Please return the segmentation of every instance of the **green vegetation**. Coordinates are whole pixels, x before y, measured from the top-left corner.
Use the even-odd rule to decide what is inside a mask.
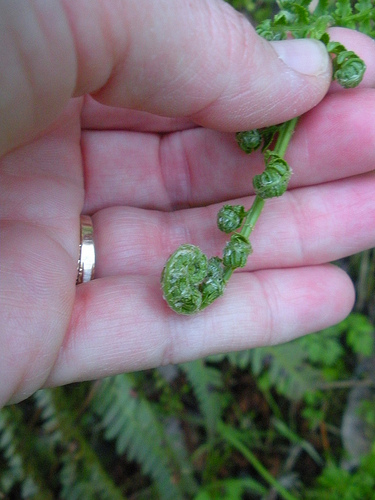
[[[337,263],[348,270],[356,286],[357,300],[355,311],[338,325],[285,344],[214,356],[177,366],[115,376],[103,380],[38,391],[35,395],[22,403],[3,408],[0,412],[0,499],[116,499],[147,500],[152,499],[233,500],[250,499],[375,500],[375,371],[359,369],[363,362],[374,356],[375,291],[375,250],[369,250]],[[363,423],[369,448],[351,469],[344,468],[343,460],[349,458],[342,439],[342,421],[348,411],[347,398],[358,388],[366,391],[354,413]],[[360,0],[352,11],[349,2],[341,0],[336,8],[368,33],[373,33],[373,18],[364,15],[373,4],[368,0]],[[258,23],[274,10],[274,1],[232,0],[235,7],[247,10]],[[244,209],[240,207],[225,213],[231,231],[244,217]],[[214,288],[207,288],[207,298],[216,293]],[[320,1],[319,8],[328,7],[328,1]],[[304,7],[308,2],[293,2]],[[215,263],[210,271],[215,278]]]
[[[228,281],[236,269],[245,267],[252,248],[249,238],[265,204],[265,200],[283,195],[287,189],[292,170],[284,157],[298,121],[298,116],[286,122],[261,129],[237,132],[236,136],[239,147],[248,154],[260,149],[264,158],[264,172],[253,177],[253,187],[256,196],[250,208],[226,205],[219,211],[217,219],[219,229],[227,233],[233,232],[221,255],[209,258],[197,246],[183,244],[169,257],[162,272],[161,281],[164,298],[172,310],[180,314],[194,314],[204,309],[223,294]],[[340,26],[359,29],[370,36],[374,35],[373,22],[375,15],[371,0],[361,0],[352,7],[349,0],[338,0],[331,4],[326,0],[320,0],[315,4],[310,0],[278,0],[280,11],[272,18],[261,21],[256,27],[257,33],[269,41],[282,40],[290,36],[297,38],[312,38],[323,42],[332,58],[333,72],[332,78],[345,89],[354,88],[360,84],[366,70],[365,62],[352,51],[346,49],[341,43],[332,41],[327,31],[329,27]],[[244,2],[244,7],[250,6]]]
[[[360,379],[354,373],[357,358],[373,356],[374,328],[367,315],[355,312],[339,325],[286,344],[217,356],[168,368],[115,376],[97,382],[76,384],[62,388],[41,390],[24,403],[3,408],[0,413],[0,498],[73,499],[219,499],[265,498],[273,492],[283,499],[374,499],[375,469],[375,437],[374,400],[363,401],[361,414],[370,430],[374,444],[361,463],[354,472],[339,466],[345,455],[340,439],[340,426],[349,391],[358,384],[375,389],[375,379],[363,372]],[[370,256],[375,263],[375,252]]]

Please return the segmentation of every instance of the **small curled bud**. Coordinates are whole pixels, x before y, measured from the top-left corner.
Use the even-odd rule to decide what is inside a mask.
[[[359,85],[363,78],[366,68],[364,61],[359,58],[351,58],[342,64],[334,73],[334,77],[340,85],[344,88],[353,88]]]
[[[234,233],[231,237],[230,241],[229,241],[224,249],[223,256],[223,262],[224,266],[229,268],[234,269],[245,266],[248,258],[252,251],[251,245],[248,239],[239,233]]]
[[[236,139],[239,146],[245,153],[250,154],[261,146],[262,140],[262,136],[259,130],[255,129],[254,130],[239,132],[236,133]]]
[[[244,218],[246,214],[244,206],[240,205],[224,205],[218,213],[217,218],[217,224],[219,229],[225,233],[229,233],[234,231],[240,227]]]
[[[266,168],[262,174],[254,176],[253,181],[253,186],[257,195],[264,199],[281,196],[286,191],[291,174],[291,170],[287,162],[277,155],[270,152],[268,156]]]
[[[343,88],[353,88],[359,85],[363,78],[366,68],[364,61],[356,54],[352,51],[348,51],[341,43],[337,42],[328,41],[327,45],[327,49],[329,53],[336,56],[333,60],[333,77]]]

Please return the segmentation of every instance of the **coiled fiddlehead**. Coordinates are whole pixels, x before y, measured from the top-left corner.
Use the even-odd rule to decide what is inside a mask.
[[[178,313],[187,315],[196,313],[211,303],[224,292],[223,269],[218,258],[207,259],[206,255],[197,246],[186,244],[180,246],[168,259],[163,271],[161,279],[161,283],[164,297],[170,307]]]
[[[192,314],[203,309],[223,294],[225,286],[234,270],[245,266],[252,249],[249,239],[251,233],[262,211],[266,199],[280,196],[286,191],[291,174],[291,170],[284,157],[299,118],[293,118],[287,122],[263,128],[236,133],[236,140],[241,150],[248,154],[259,149],[264,155],[266,168],[262,174],[254,176],[253,185],[256,195],[252,205],[248,211],[241,205],[226,205],[218,212],[217,223],[220,230],[226,233],[233,233],[223,252],[223,258],[213,257],[209,259],[195,245],[183,245],[169,257],[162,274],[162,286],[165,299],[173,310],[182,314]],[[265,20],[257,28],[257,33],[268,40],[281,40],[289,37],[300,38],[313,38],[322,42],[332,56],[333,72],[333,79],[346,89],[356,87],[362,80],[366,67],[365,63],[353,52],[348,50],[339,42],[331,42],[327,29],[335,25],[350,27],[362,19],[367,21],[367,30],[371,30],[370,21],[373,17],[373,10],[365,0],[355,3],[354,12],[348,0],[339,0],[335,2],[319,1],[315,8],[310,8],[310,0],[277,0],[281,11],[271,19]]]
[[[236,133],[236,139],[239,146],[245,153],[249,154],[256,150],[261,146],[262,142],[262,137],[261,132],[257,129],[246,131]]]
[[[246,214],[244,206],[240,205],[224,205],[218,213],[217,218],[217,222],[218,228],[222,231],[226,233],[230,233],[234,231],[240,227]]]
[[[365,62],[354,53],[354,52],[346,50],[344,46],[338,42],[327,42],[327,51],[336,56],[333,60],[333,77],[343,88],[353,88],[359,85],[363,78],[366,68]]]
[[[236,233],[231,236],[230,241],[226,245],[223,252],[223,260],[224,266],[233,270],[237,268],[244,267],[246,264],[248,256],[251,254],[252,250],[251,244],[247,238],[241,234]]]
[[[272,152],[268,152],[266,160],[266,169],[262,174],[254,176],[253,181],[253,186],[257,195],[264,199],[281,196],[286,191],[291,174],[291,170],[286,161],[282,159],[279,155]]]

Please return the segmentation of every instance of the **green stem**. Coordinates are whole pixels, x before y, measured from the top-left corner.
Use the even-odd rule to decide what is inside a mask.
[[[233,269],[228,267],[223,269],[225,269],[223,276],[223,282],[226,284],[229,280],[233,273]]]
[[[243,226],[240,232],[240,234],[244,236],[248,239],[261,213],[265,203],[264,199],[257,195],[255,198],[253,203],[250,209],[247,213]]]
[[[292,136],[297,125],[298,117],[296,117],[282,124],[279,130],[278,136],[273,152],[277,154],[283,159]]]
[[[261,197],[257,195],[254,200],[253,204],[247,213],[244,223],[240,232],[240,234],[244,236],[248,239],[262,211],[265,202]],[[223,277],[224,282],[227,283],[231,276],[233,272],[233,268],[226,268]]]
[[[283,158],[295,129],[299,117],[290,120],[282,124],[279,129],[275,146],[273,152],[277,154],[282,158]],[[256,194],[254,201],[245,218],[240,234],[248,239],[263,209],[265,200]],[[224,282],[227,283],[233,273],[233,268],[227,268],[224,273],[223,278]]]
[[[282,486],[268,471],[256,457],[246,445],[242,443],[233,429],[222,422],[220,422],[218,426],[218,430],[222,437],[235,448],[245,457],[258,473],[266,481],[277,491],[284,500],[296,500],[298,499]]]

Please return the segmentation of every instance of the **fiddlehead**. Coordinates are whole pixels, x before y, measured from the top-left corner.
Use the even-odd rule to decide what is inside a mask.
[[[353,88],[359,85],[363,78],[366,68],[365,62],[354,53],[354,52],[346,50],[344,46],[338,42],[327,42],[327,51],[336,56],[333,58],[333,77],[343,88]]]
[[[263,128],[236,133],[236,140],[240,148],[247,154],[259,150],[263,153],[266,167],[263,173],[253,177],[253,185],[256,195],[251,207],[248,211],[241,205],[224,205],[218,213],[217,224],[220,230],[226,233],[233,233],[223,252],[223,258],[215,257],[208,259],[199,248],[192,245],[182,245],[168,260],[162,274],[162,285],[164,297],[172,309],[181,314],[192,314],[203,309],[223,294],[224,288],[234,270],[245,266],[252,249],[249,239],[251,233],[262,211],[266,199],[283,195],[286,191],[291,174],[291,170],[284,157],[299,118],[293,118],[287,122]],[[263,21],[257,28],[257,33],[268,40],[281,40],[289,37],[300,38],[313,38],[322,42],[332,56],[333,79],[346,89],[356,87],[362,80],[366,67],[365,63],[353,52],[348,50],[338,42],[331,42],[327,30],[331,26],[337,25],[355,28],[356,23],[363,23],[367,34],[371,34],[374,12],[366,1],[355,3],[354,12],[348,0],[339,0],[330,4],[325,0],[320,0],[314,9],[310,8],[310,0],[277,0],[281,11],[271,19]]]
[[[239,146],[245,153],[249,154],[258,149],[261,145],[262,141],[262,137],[261,133],[257,128],[252,130],[246,131],[236,133],[236,139]]]
[[[286,161],[282,159],[279,155],[268,151],[266,161],[266,168],[262,174],[254,176],[253,181],[253,186],[257,195],[264,199],[281,196],[286,191],[291,174],[291,170]]]
[[[248,238],[239,233],[234,233],[231,237],[230,241],[226,245],[223,252],[223,263],[225,267],[233,270],[237,268],[244,267],[246,264],[248,256],[252,253],[252,248]]]
[[[206,256],[197,246],[186,244],[181,246],[169,257],[163,271],[161,281],[164,297],[170,307],[175,311],[181,314],[192,314],[201,310],[223,293],[224,289],[223,272],[221,268],[220,259],[214,258],[208,260]]]
[[[234,231],[240,227],[246,214],[244,206],[240,205],[224,205],[218,213],[217,218],[217,222],[218,228],[222,231],[226,233],[230,233]]]

